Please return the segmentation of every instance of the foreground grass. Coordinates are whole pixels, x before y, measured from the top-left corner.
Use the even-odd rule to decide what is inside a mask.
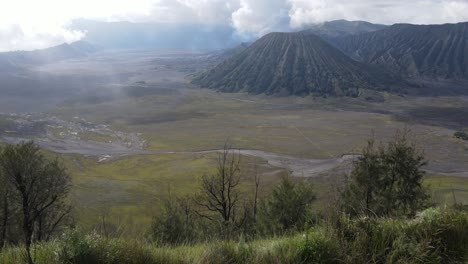
[[[33,251],[33,255],[37,264],[72,263],[104,263],[108,264],[121,263],[277,263],[466,263],[468,259],[468,212],[448,209],[432,208],[421,213],[414,219],[367,218],[351,219],[341,215],[335,224],[322,224],[313,228],[306,232],[294,235],[246,242],[242,238],[238,241],[213,241],[201,244],[172,247],[159,246],[139,240],[130,240],[115,238],[107,238],[94,234],[86,235],[76,230],[70,230],[54,241],[35,245]],[[10,247],[0,252],[0,263],[9,264],[24,263],[25,250],[17,247]]]
[[[218,242],[191,246],[169,247],[159,247],[135,240],[131,241],[120,239],[107,239],[94,235],[89,235],[64,244],[59,240],[35,246],[36,263],[91,263],[196,263],[289,263],[297,257],[299,248],[297,246],[301,240],[300,236],[257,241],[251,243],[235,242]],[[19,248],[9,248],[0,254],[0,262],[7,264],[24,263],[24,250]]]

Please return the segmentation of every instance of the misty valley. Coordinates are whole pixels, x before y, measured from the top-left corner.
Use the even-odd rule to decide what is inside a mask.
[[[38,240],[38,220],[31,220],[30,248],[34,252],[34,242],[41,256],[27,256],[16,247],[23,242],[14,236],[26,229],[12,224],[2,236],[6,249],[0,252],[0,263],[20,261],[39,263],[193,263],[182,253],[187,250],[200,263],[370,263],[370,257],[356,249],[375,242],[372,231],[389,237],[386,250],[375,247],[373,263],[463,263],[468,257],[466,236],[468,228],[468,66],[468,23],[423,26],[406,24],[388,26],[358,21],[337,20],[311,26],[299,32],[270,33],[246,44],[230,38],[228,47],[188,48],[168,37],[166,47],[151,48],[154,39],[149,37],[138,47],[117,34],[119,24],[80,21],[95,26],[83,40],[39,50],[0,52],[0,137],[2,153],[32,151],[47,160],[58,161],[69,176],[69,186],[63,203],[70,207],[65,225],[50,230],[51,239]],[[232,216],[216,201],[219,188],[233,189],[226,201],[232,203]],[[396,251],[400,241],[413,241],[424,257],[418,262],[415,252]],[[403,182],[392,190],[396,175],[408,175],[408,181],[417,181],[417,191],[411,198],[405,197],[413,183]],[[66,246],[84,242],[82,250],[99,257],[80,260],[80,252]],[[122,29],[145,35],[148,25],[135,24]],[[6,176],[16,166],[6,157],[0,164]],[[438,224],[454,228],[433,239],[426,234],[437,233]],[[459,234],[456,247],[444,243],[452,234]],[[386,196],[380,197],[379,191],[365,193],[363,188],[383,188]],[[23,209],[11,209],[13,219],[20,216]],[[139,251],[146,257],[132,259],[126,258]],[[54,255],[46,247],[58,247],[61,251]],[[23,145],[32,140],[36,149]],[[304,205],[292,213],[292,205]],[[372,181],[380,172],[383,179]],[[346,253],[338,254],[340,248],[346,248]],[[111,254],[115,259],[102,257]]]

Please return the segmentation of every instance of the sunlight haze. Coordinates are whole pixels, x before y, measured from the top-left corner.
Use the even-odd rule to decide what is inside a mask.
[[[356,0],[352,1],[338,0],[216,0],[84,0],[24,0],[10,1],[2,0],[0,4],[0,51],[39,49],[78,40],[85,36],[87,32],[71,30],[68,27],[73,20],[80,18],[102,21],[155,22],[181,26],[189,24],[220,25],[232,27],[238,34],[257,36],[273,31],[288,31],[297,29],[310,24],[337,19],[360,20],[383,24],[391,24],[399,22],[422,24],[449,23],[461,22],[468,19],[468,0],[419,0],[413,1],[391,0]]]

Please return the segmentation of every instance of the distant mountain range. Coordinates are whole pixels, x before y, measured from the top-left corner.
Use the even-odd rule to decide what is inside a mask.
[[[337,38],[364,33],[377,31],[388,27],[389,26],[378,24],[374,24],[364,21],[357,21],[337,20],[316,24],[310,26],[306,29],[302,31],[303,33],[314,34],[322,38],[327,41],[331,41]]]
[[[468,23],[457,23],[459,24],[426,25],[396,24],[387,28],[373,32],[342,37],[333,40],[332,43],[338,48],[356,60],[367,63],[381,65],[394,72],[401,74],[406,77],[412,78],[423,77],[449,79],[468,79]]]
[[[260,93],[282,95],[306,95],[310,94],[325,95],[358,95],[358,88],[382,89],[388,84],[395,81],[388,75],[351,59],[338,50],[315,35],[300,33],[270,33],[257,41],[241,52],[226,60],[214,68],[194,78],[191,83],[225,92],[237,92],[241,91],[256,94]]]
[[[212,52],[212,65],[220,63],[216,66],[194,77],[191,83],[225,92],[238,92],[242,91],[256,94],[301,95],[359,95],[359,89],[392,90],[407,83],[404,79],[416,82],[422,80],[454,80],[464,82],[468,82],[468,22],[455,24],[426,25],[397,24],[390,26],[375,24],[363,21],[353,21],[339,20],[313,25],[300,32],[294,33],[271,33],[252,43],[241,43],[231,29],[222,27],[205,28],[194,25],[175,29],[157,24],[138,24],[126,22],[111,23],[79,20],[72,25],[73,29],[87,30],[87,35],[84,40],[69,44],[65,44],[41,50],[8,52],[0,53],[0,73],[14,72],[29,66],[85,57],[102,49],[155,49],[207,51],[224,48],[224,52]]]
[[[6,52],[0,53],[0,69],[3,71],[16,70],[24,66],[30,65],[50,63],[70,59],[75,59],[84,57],[97,51],[99,49],[83,40],[69,44],[64,43],[60,45],[45,49],[29,51],[22,51]]]

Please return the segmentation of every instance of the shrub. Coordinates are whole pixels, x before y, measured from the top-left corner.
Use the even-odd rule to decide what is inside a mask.
[[[457,138],[464,140],[468,140],[468,133],[459,131],[454,133],[454,137]]]
[[[161,215],[155,217],[151,227],[150,234],[152,241],[162,245],[175,245],[194,242],[197,238],[197,229],[200,221],[196,221],[194,214],[191,208],[191,202],[189,198],[179,198],[175,199],[170,199],[165,202],[162,208]]]
[[[333,235],[324,228],[315,228],[306,233],[303,238],[298,244],[299,253],[298,254],[302,263],[338,263],[340,258],[339,255],[339,247],[336,240],[333,241]]]
[[[337,231],[341,246],[345,250],[344,263],[463,263],[468,260],[468,213],[464,211],[433,209],[427,209],[421,213],[413,220],[382,218],[374,218],[364,217],[353,219],[344,216],[340,219]]]
[[[275,187],[271,195],[260,203],[259,220],[258,227],[265,233],[269,234],[282,233],[285,231],[293,229],[300,230],[302,229],[307,221],[307,217],[310,215],[309,206],[316,198],[312,185],[305,182],[296,182],[288,176],[283,177],[279,185]]]
[[[251,263],[250,259],[253,257],[253,251],[252,247],[248,245],[241,241],[237,244],[232,242],[223,242],[214,244],[206,253],[202,259],[202,263],[236,264]]]
[[[58,258],[58,263],[62,263],[79,264],[83,263],[92,264],[111,264],[126,263],[130,264],[135,263],[156,263],[154,260],[150,250],[137,241],[128,241],[117,239],[110,239],[104,238],[95,233],[84,235],[78,230],[74,229],[64,233],[61,240],[61,245],[58,250],[57,254]]]

